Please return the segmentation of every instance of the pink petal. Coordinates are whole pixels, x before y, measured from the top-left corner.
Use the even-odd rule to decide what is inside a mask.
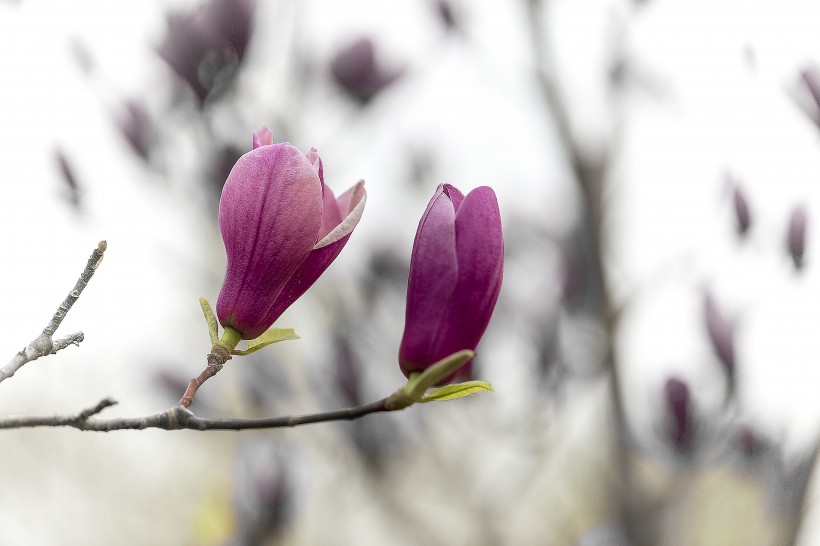
[[[268,127],[263,125],[259,130],[253,133],[252,142],[253,150],[261,146],[267,146],[273,144],[273,133]]]
[[[270,325],[265,317],[284,287],[312,251],[321,223],[321,185],[314,169],[301,152],[288,143],[268,146],[262,146],[242,156],[232,170],[224,187],[220,203],[219,220],[228,260],[225,280],[217,302],[217,314],[223,326],[231,326],[240,331],[246,340],[260,336]]]
[[[347,203],[355,203],[353,208],[343,220],[321,241],[315,245],[308,256],[289,280],[268,312],[266,320],[273,322],[297,299],[309,289],[336,258],[348,241],[353,230],[358,223],[366,202],[366,195],[362,181],[343,194]],[[326,186],[326,195],[332,195],[330,188]]]
[[[451,298],[446,303],[446,310],[433,342],[433,362],[463,349],[475,350],[489,323],[501,288],[503,272],[503,257],[504,249],[499,210],[494,191],[488,187],[479,187],[468,194],[459,207],[455,219],[455,245],[458,264],[458,281]]]
[[[420,221],[413,247],[408,283],[405,328],[399,352],[400,369],[407,375],[425,368],[436,361],[433,352],[433,343],[445,312],[446,303],[451,298],[458,280],[458,263],[456,253],[455,212],[450,194],[460,196],[458,190],[440,185],[430,202]]]

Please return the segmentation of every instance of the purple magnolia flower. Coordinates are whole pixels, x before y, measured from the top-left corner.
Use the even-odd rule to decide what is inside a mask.
[[[690,399],[689,389],[685,382],[677,378],[669,378],[664,386],[664,396],[669,418],[669,438],[674,448],[683,453],[688,450],[691,442],[692,430]]]
[[[406,376],[425,369],[445,357],[464,349],[475,350],[488,324],[500,291],[503,267],[503,241],[499,209],[493,189],[480,186],[465,197],[454,187],[446,184],[439,186],[421,219],[414,243],[409,276],[405,327],[399,353],[400,368]],[[439,384],[445,384],[453,379],[454,374]]]
[[[787,246],[796,268],[800,269],[803,265],[803,261],[805,249],[806,230],[808,221],[806,209],[802,206],[796,206],[790,217],[787,235]]]
[[[216,312],[223,327],[231,327],[239,331],[244,339],[253,339],[259,336],[300,296],[312,285],[341,251],[359,220],[365,205],[366,195],[362,180],[338,198],[324,182],[322,163],[316,150],[312,148],[307,156],[288,143],[273,144],[273,134],[265,127],[253,135],[253,150],[241,156],[231,171],[222,192],[219,211],[219,223],[227,254],[227,272],[217,303]]]
[[[331,61],[330,66],[331,73],[338,84],[352,97],[362,104],[369,102],[375,95],[394,81],[401,75],[401,71],[390,71],[377,64],[375,56],[375,47],[373,41],[367,38],[362,38],[345,47],[338,51]]]

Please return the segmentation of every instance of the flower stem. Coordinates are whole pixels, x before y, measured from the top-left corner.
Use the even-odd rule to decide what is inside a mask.
[[[212,346],[211,352],[207,356],[207,365],[203,371],[195,378],[190,381],[187,388],[179,402],[180,407],[188,408],[192,404],[194,396],[201,385],[211,377],[217,374],[226,362],[231,359],[231,353],[241,339],[241,333],[230,327],[226,327],[220,340]]]

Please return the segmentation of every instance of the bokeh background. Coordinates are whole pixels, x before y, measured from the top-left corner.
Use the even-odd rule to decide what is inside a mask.
[[[262,123],[301,149],[319,148],[327,182],[337,193],[365,178],[369,201],[362,220],[337,262],[278,322],[302,337],[232,361],[200,390],[192,409],[203,416],[258,417],[326,410],[376,400],[404,384],[397,362],[410,251],[418,220],[439,182],[464,190],[490,184],[498,194],[506,241],[504,287],[473,371],[497,392],[346,422],[262,432],[123,431],[105,434],[53,429],[5,431],[0,434],[0,541],[5,544],[389,545],[819,544],[820,522],[812,480],[819,426],[820,238],[814,236],[820,192],[820,4],[803,1],[541,0],[311,0],[98,1],[0,0],[0,183],[2,323],[8,358],[37,335],[75,281],[98,239],[110,243],[103,265],[59,332],[85,331],[82,345],[30,364],[0,387],[0,413],[74,413],[109,395],[121,402],[104,415],[140,416],[170,407],[201,368],[210,343],[196,297],[216,298],[226,262],[215,218],[221,184]]]

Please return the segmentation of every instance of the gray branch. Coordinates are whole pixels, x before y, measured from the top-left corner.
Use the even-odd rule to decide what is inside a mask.
[[[253,419],[215,419],[198,417],[188,409],[180,405],[174,406],[163,412],[142,417],[128,418],[99,419],[94,417],[107,408],[117,404],[115,400],[107,397],[94,406],[73,415],[33,416],[12,416],[0,417],[0,429],[43,427],[71,427],[79,430],[105,432],[120,430],[139,430],[150,428],[169,430],[185,429],[198,431],[264,429],[291,427],[322,422],[345,420],[355,420],[372,413],[395,411],[405,406],[392,404],[394,397],[400,396],[401,390],[392,396],[364,405],[326,412],[296,416],[287,416]]]
[[[66,297],[40,335],[14,356],[11,361],[0,369],[0,382],[12,377],[22,366],[41,357],[53,354],[71,345],[78,346],[84,338],[83,332],[78,332],[61,339],[54,341],[53,336],[68,312],[80,296],[102,261],[107,245],[106,241],[100,241],[92,253],[83,271],[74,288]]]

